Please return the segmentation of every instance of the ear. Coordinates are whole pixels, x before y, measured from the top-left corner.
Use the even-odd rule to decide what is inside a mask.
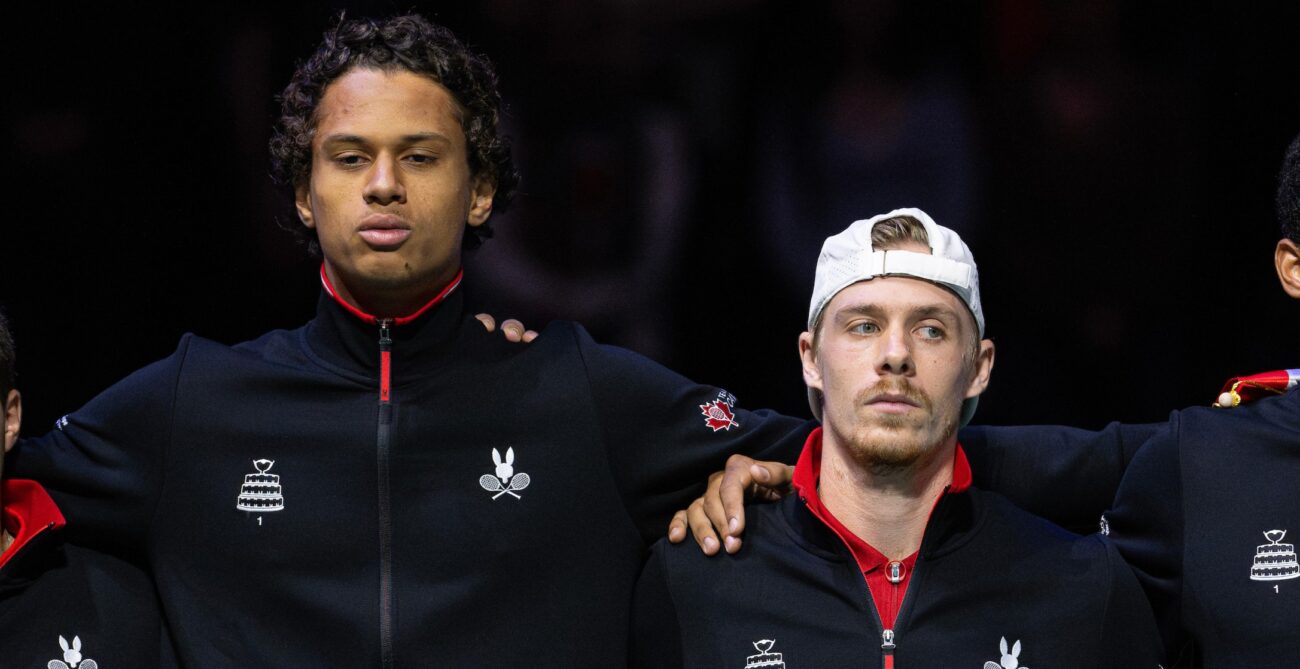
[[[1300,245],[1288,238],[1284,238],[1278,242],[1275,251],[1275,267],[1283,289],[1291,298],[1300,299]]]
[[[978,396],[984,392],[988,386],[995,359],[995,347],[991,340],[986,339],[980,341],[977,356],[974,376],[971,380],[965,396],[967,399]]]
[[[496,448],[492,448],[492,455],[494,462],[494,464],[499,465],[503,464],[500,453]]]
[[[1003,655],[1008,654],[1008,650],[1006,638],[1002,637],[1000,641],[1000,650]]]
[[[1012,648],[1011,655],[1017,658],[1021,651],[1021,643],[1018,639],[1014,644]]]
[[[81,643],[79,637],[80,636],[74,636],[73,645],[73,650],[80,651],[81,647]]]
[[[311,202],[309,182],[305,182],[295,186],[295,208],[299,217],[301,222],[308,228],[314,229],[315,225]]]
[[[817,363],[816,352],[813,346],[813,333],[806,331],[799,335],[798,342],[798,349],[802,365],[803,377],[808,388],[819,391],[823,391],[823,381],[820,368]]]
[[[66,651],[70,650],[70,647],[66,639],[61,635],[59,637],[59,642],[63,650]]]
[[[471,188],[471,199],[467,222],[472,227],[477,227],[485,224],[492,212],[494,198],[497,187],[496,181],[485,176],[475,176]]]
[[[22,412],[21,394],[16,390],[11,390],[3,400],[4,434],[3,450],[7,453],[15,444],[20,432]]]
[[[506,464],[513,464],[514,459],[513,448],[511,447],[507,449],[506,460]]]

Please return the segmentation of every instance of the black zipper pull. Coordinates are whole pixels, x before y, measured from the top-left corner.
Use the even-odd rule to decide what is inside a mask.
[[[891,629],[885,629],[882,633],[882,642],[881,646],[883,657],[883,669],[894,669],[894,659],[893,654],[896,647],[894,631]]]

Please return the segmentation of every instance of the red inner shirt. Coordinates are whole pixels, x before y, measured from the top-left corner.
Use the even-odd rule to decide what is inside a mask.
[[[846,528],[824,505],[817,493],[822,453],[822,428],[818,427],[809,435],[798,461],[792,484],[811,512],[838,535],[851,551],[863,574],[884,630],[893,629],[917,558],[917,552],[891,565],[891,560]],[[972,483],[972,475],[969,463],[959,443],[955,450],[952,482],[945,489],[944,494],[966,491]]]
[[[64,526],[66,522],[60,511],[43,487],[34,481],[19,479],[11,479],[0,482],[0,492],[2,492],[4,504],[2,518],[4,530],[14,537],[14,541],[7,551],[0,555],[0,567],[3,567],[12,556],[17,554],[28,542],[45,530]]]

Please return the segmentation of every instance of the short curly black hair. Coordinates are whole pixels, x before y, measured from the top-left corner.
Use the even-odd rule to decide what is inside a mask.
[[[1276,196],[1276,213],[1282,236],[1300,245],[1300,134],[1292,142],[1287,150],[1279,176],[1278,190]]]
[[[386,71],[403,70],[425,75],[448,89],[459,104],[471,174],[495,182],[494,212],[504,212],[520,179],[512,159],[509,140],[500,133],[500,95],[493,66],[485,57],[470,50],[450,30],[412,13],[379,21],[371,19],[350,19],[339,13],[334,26],[326,32],[316,52],[299,65],[279,98],[282,110],[270,140],[273,179],[278,183],[294,188],[307,182],[311,172],[311,144],[318,120],[315,114],[327,86],[353,68],[373,68]],[[468,227],[464,247],[474,249],[493,234],[488,222],[478,227]],[[287,226],[300,236],[314,255],[320,254],[316,231],[299,224]]]
[[[6,319],[2,311],[0,314],[0,402],[16,387],[15,358],[15,351],[14,342]]]

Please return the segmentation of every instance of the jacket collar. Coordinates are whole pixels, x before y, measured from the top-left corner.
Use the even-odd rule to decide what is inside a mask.
[[[53,537],[67,524],[62,514],[43,487],[34,481],[22,479],[9,479],[1,482],[4,504],[2,515],[4,529],[14,538],[14,542],[0,557],[0,590],[19,580],[18,573],[31,571],[31,566],[44,562],[38,558],[54,545]]]
[[[817,485],[820,475],[822,432],[820,426],[809,435],[797,464],[792,484],[797,494],[788,496],[783,505],[783,514],[794,533],[810,547],[825,555],[843,556],[847,553],[860,564],[866,550],[875,551],[844,527],[824,506],[817,495]],[[960,547],[976,530],[982,513],[971,488],[972,472],[964,451],[958,443],[954,458],[953,482],[936,503],[923,536],[920,552],[921,559],[935,559]]]
[[[315,356],[327,364],[366,378],[378,378],[380,324],[378,319],[343,301],[327,279],[322,265],[321,273],[322,291],[318,302],[316,316],[308,325],[304,334],[306,345]],[[463,275],[463,270],[431,300],[413,313],[393,319],[391,328],[393,369],[403,371],[417,368],[425,371],[449,350],[463,319],[463,291],[459,289]]]

